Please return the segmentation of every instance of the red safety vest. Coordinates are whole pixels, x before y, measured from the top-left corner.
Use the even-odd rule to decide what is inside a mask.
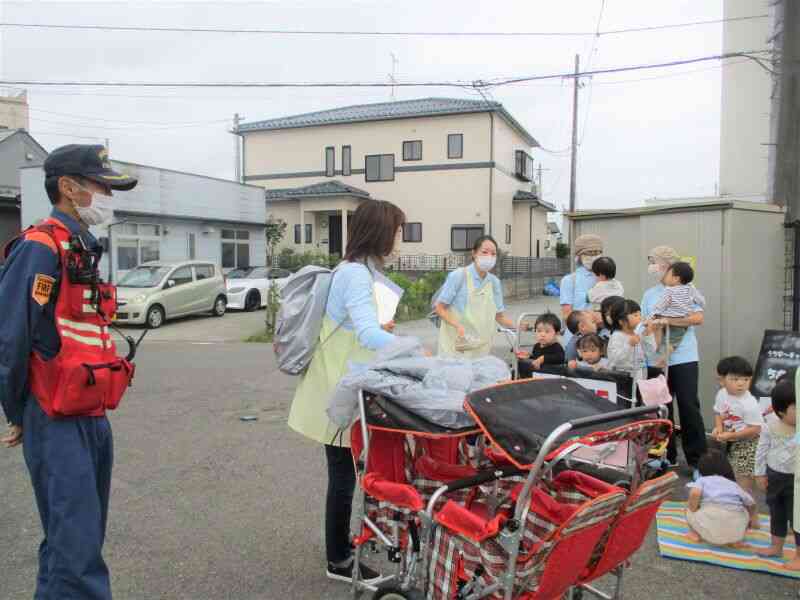
[[[101,416],[117,407],[134,375],[134,365],[127,360],[117,356],[115,345],[108,328],[116,311],[116,288],[112,285],[100,282],[93,286],[70,282],[67,266],[79,256],[69,245],[73,235],[65,225],[52,217],[28,229],[19,236],[24,239],[43,243],[58,253],[61,276],[58,289],[46,289],[56,283],[45,276],[37,275],[34,286],[44,288],[31,290],[35,301],[40,301],[56,292],[55,324],[61,343],[60,353],[48,361],[34,351],[30,356],[29,379],[30,387],[45,413],[52,417],[75,416]]]

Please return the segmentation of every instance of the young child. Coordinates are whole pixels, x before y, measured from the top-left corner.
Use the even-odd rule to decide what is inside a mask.
[[[591,270],[595,275],[597,280],[595,284],[589,291],[587,295],[588,301],[592,304],[593,310],[600,310],[601,303],[607,298],[613,296],[617,296],[624,297],[624,289],[621,283],[615,279],[616,273],[616,263],[609,257],[602,256],[596,259],[592,264]]]
[[[625,301],[624,297],[618,296],[609,296],[602,301],[600,305],[600,312],[601,322],[598,334],[606,345],[611,335],[612,325],[610,317],[610,312],[613,305]]]
[[[633,300],[627,299],[622,302],[614,304],[610,311],[610,318],[613,329],[607,348],[608,368],[629,373],[634,380],[647,379],[647,372],[645,357],[645,352],[652,352],[655,348],[655,338],[653,332],[654,324],[650,323],[642,327],[640,306]]]
[[[580,338],[583,336],[597,333],[597,326],[593,311],[581,310],[577,310],[570,313],[566,320],[566,326],[573,335],[570,339],[565,349],[565,355],[566,361],[572,361],[578,359],[577,345]]]
[[[753,370],[748,361],[741,357],[735,356],[722,359],[718,364],[717,371],[722,386],[717,395],[713,409],[715,414],[715,425],[710,436],[719,442],[728,443],[728,455],[736,476],[737,483],[749,493],[752,493],[758,441],[764,421],[757,401],[749,391]]]
[[[771,396],[772,411],[778,417],[762,427],[756,454],[755,471],[756,481],[759,487],[766,492],[766,498],[770,513],[771,544],[766,550],[758,550],[757,554],[766,557],[783,557],[783,548],[788,529],[787,522],[791,528],[793,523],[794,479],[796,443],[795,439],[796,409],[795,387],[793,380],[781,380],[774,386]],[[794,532],[796,548],[794,557],[783,565],[788,569],[800,571],[800,533]]]
[[[691,283],[694,278],[694,272],[691,266],[685,262],[675,262],[667,269],[663,281],[666,288],[653,310],[653,320],[658,321],[665,318],[685,318],[698,307],[705,308],[705,298]],[[670,353],[679,346],[688,328],[670,324],[666,352]],[[661,352],[664,341],[660,329],[657,335],[657,344]]]
[[[609,367],[607,358],[603,357],[604,345],[603,340],[596,334],[589,334],[581,337],[578,343],[578,353],[581,360],[575,361],[574,365],[570,364],[570,368],[589,368],[595,371]]]
[[[565,361],[564,349],[558,341],[558,333],[561,329],[561,321],[557,316],[551,313],[546,313],[537,318],[534,326],[537,342],[534,346],[531,354],[520,350],[517,355],[519,359],[518,364],[520,378],[530,378],[534,370],[539,370],[542,365],[563,365]]]
[[[723,454],[717,450],[710,450],[698,460],[698,469],[700,477],[687,485],[690,490],[687,502],[686,518],[690,529],[689,536],[694,542],[703,541],[716,545],[736,545],[742,543],[749,525],[758,519],[756,503],[750,494],[741,488],[736,482],[732,467]]]

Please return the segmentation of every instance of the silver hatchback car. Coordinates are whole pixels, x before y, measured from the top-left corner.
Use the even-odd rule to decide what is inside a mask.
[[[145,324],[148,328],[157,329],[168,319],[201,313],[210,313],[218,317],[225,315],[227,304],[225,279],[220,267],[210,263],[197,261],[167,264],[161,262],[145,263],[128,272],[117,285],[118,305],[116,321],[122,324]]]

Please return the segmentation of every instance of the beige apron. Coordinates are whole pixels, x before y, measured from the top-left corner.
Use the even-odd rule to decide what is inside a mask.
[[[319,343],[306,372],[302,375],[291,406],[288,423],[291,428],[309,438],[323,444],[350,447],[350,427],[342,429],[329,421],[327,414],[329,399],[340,380],[348,372],[348,361],[367,363],[371,361],[375,352],[365,348],[359,344],[355,330],[351,331],[339,326],[326,315],[322,325]]]
[[[464,271],[467,288],[467,301],[462,315],[451,305],[448,310],[454,314],[465,330],[466,336],[479,339],[479,346],[468,350],[461,351],[457,350],[458,333],[456,328],[442,320],[440,328],[438,348],[438,355],[465,358],[478,358],[489,355],[496,330],[496,323],[497,307],[494,297],[493,288],[488,275],[484,278],[480,287],[475,288],[471,274],[466,267]]]

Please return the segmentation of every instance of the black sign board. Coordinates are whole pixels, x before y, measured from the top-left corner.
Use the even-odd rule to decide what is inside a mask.
[[[764,336],[755,369],[751,390],[755,397],[765,397],[770,395],[777,379],[792,369],[800,368],[800,333],[796,332],[779,330],[766,330]]]

